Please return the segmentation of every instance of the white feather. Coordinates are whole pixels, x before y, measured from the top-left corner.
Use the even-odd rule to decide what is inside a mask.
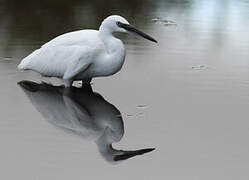
[[[127,32],[125,29],[117,25],[117,21],[127,25],[130,23],[121,16],[114,15],[106,18],[102,23],[98,31],[96,30],[83,30],[67,33],[59,36],[45,44],[41,48],[36,50],[21,61],[18,68],[22,70],[32,70],[38,72],[44,76],[57,77],[61,78],[69,82],[69,86],[73,80],[88,80],[94,77],[104,76],[108,76],[113,74],[120,70],[124,62],[125,56],[125,49],[122,41],[113,36],[113,32]]]

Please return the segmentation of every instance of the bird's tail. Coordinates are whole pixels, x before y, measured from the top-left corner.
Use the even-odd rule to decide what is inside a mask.
[[[39,53],[39,49],[36,50],[32,53],[23,59],[18,66],[18,69],[23,70],[28,69],[28,65],[29,65],[32,59],[35,59],[33,58],[37,56],[36,55]]]
[[[27,66],[27,63],[28,65],[30,61],[27,61],[27,59],[23,59],[19,65],[18,64],[18,69],[23,70],[25,70]]]

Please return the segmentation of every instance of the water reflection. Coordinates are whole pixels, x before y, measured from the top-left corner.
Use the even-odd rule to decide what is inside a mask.
[[[66,32],[82,29],[97,29],[104,18],[112,14],[118,14],[124,17],[137,27],[152,35],[155,38],[160,40],[160,48],[163,52],[168,51],[167,54],[178,55],[181,53],[188,55],[197,54],[199,52],[204,53],[199,57],[205,57],[206,55],[218,53],[224,49],[225,53],[235,48],[235,50],[241,52],[241,48],[247,56],[248,32],[248,9],[249,5],[248,1],[242,0],[237,1],[235,0],[219,1],[211,0],[207,1],[203,0],[198,1],[190,0],[156,0],[158,1],[145,0],[142,2],[138,0],[121,0],[117,3],[112,0],[103,1],[93,0],[83,0],[61,1],[57,0],[51,1],[46,0],[42,1],[38,1],[24,0],[20,1],[14,0],[0,0],[0,38],[1,42],[0,53],[0,57],[16,57],[18,61],[46,42],[57,36]],[[131,37],[124,38],[129,46],[127,47],[133,54],[146,51],[152,48],[151,44],[131,36]],[[157,17],[174,21],[179,25],[177,28],[161,26],[150,21]]]
[[[73,87],[69,88],[64,88],[64,86],[55,86],[43,83],[39,84],[29,81],[22,81],[18,83],[22,88],[33,105],[42,115],[49,122],[55,126],[78,135],[84,138],[95,142],[100,153],[106,161],[113,163],[146,153],[154,150],[154,148],[143,149],[131,151],[118,150],[112,147],[112,143],[119,142],[122,138],[124,134],[124,125],[120,111],[113,105],[108,102],[99,94],[92,91],[91,86],[80,88]]]
[[[17,1],[15,0],[2,0],[0,3],[0,21],[2,22],[0,25],[0,35],[4,41],[0,43],[5,45],[4,52],[13,53],[14,49],[19,45],[23,46],[32,45],[32,50],[55,37],[66,32],[82,29],[97,29],[104,18],[112,14],[117,14],[122,15],[128,19],[134,24],[141,24],[148,23],[148,20],[138,20],[133,16],[143,10],[147,5],[146,0],[143,4],[140,1],[124,0],[115,3],[111,0],[105,1],[100,1],[96,0],[90,1],[73,0],[69,1],[62,0],[49,1],[45,0],[36,2],[28,0]]]

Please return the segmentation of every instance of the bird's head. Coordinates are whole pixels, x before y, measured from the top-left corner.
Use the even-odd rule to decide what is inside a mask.
[[[157,43],[157,41],[155,39],[141,31],[137,29],[131,25],[129,23],[126,19],[118,15],[112,15],[108,17],[101,23],[100,30],[105,31],[111,32],[112,33],[117,32],[126,33],[130,33],[128,32],[134,33],[143,37],[144,38]]]

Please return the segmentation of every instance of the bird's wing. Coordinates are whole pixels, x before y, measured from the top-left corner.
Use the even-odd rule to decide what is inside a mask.
[[[93,46],[94,45],[96,44],[96,40],[98,39],[98,31],[94,30],[78,30],[80,31],[75,31],[63,34],[51,40],[43,45],[42,44],[42,48],[58,46],[65,45],[63,46],[80,45],[84,45],[88,44]]]
[[[87,50],[84,54],[78,57],[68,65],[64,74],[63,77],[64,80],[71,79],[79,73],[85,71],[89,66],[90,68],[91,63],[90,58],[91,60],[91,55],[89,54],[92,54],[88,51]]]
[[[51,76],[60,77],[64,79],[69,79],[73,77],[78,73],[84,71],[90,64],[90,60],[92,60],[96,53],[100,53],[101,49],[103,49],[103,43],[99,40],[98,31],[90,30],[83,30],[64,34],[50,41],[32,53],[28,56],[24,58],[18,67],[24,70],[28,69],[36,71],[46,76]]]
[[[70,120],[73,128],[73,125],[76,129],[77,127],[82,129],[84,128],[90,130],[88,131],[93,131],[97,130],[97,128],[93,120],[93,116],[89,113],[85,107],[79,104],[74,99],[67,96],[63,96],[63,98],[65,105],[67,109],[72,118]]]
[[[93,48],[84,46],[58,46],[54,48],[50,47],[41,48],[30,55],[24,59],[21,63],[21,65],[25,64],[24,70],[25,69],[29,69],[34,70],[46,76],[52,76],[61,77],[64,79],[70,79],[79,73],[87,69],[87,68],[90,64],[93,56],[94,56],[96,51]]]

